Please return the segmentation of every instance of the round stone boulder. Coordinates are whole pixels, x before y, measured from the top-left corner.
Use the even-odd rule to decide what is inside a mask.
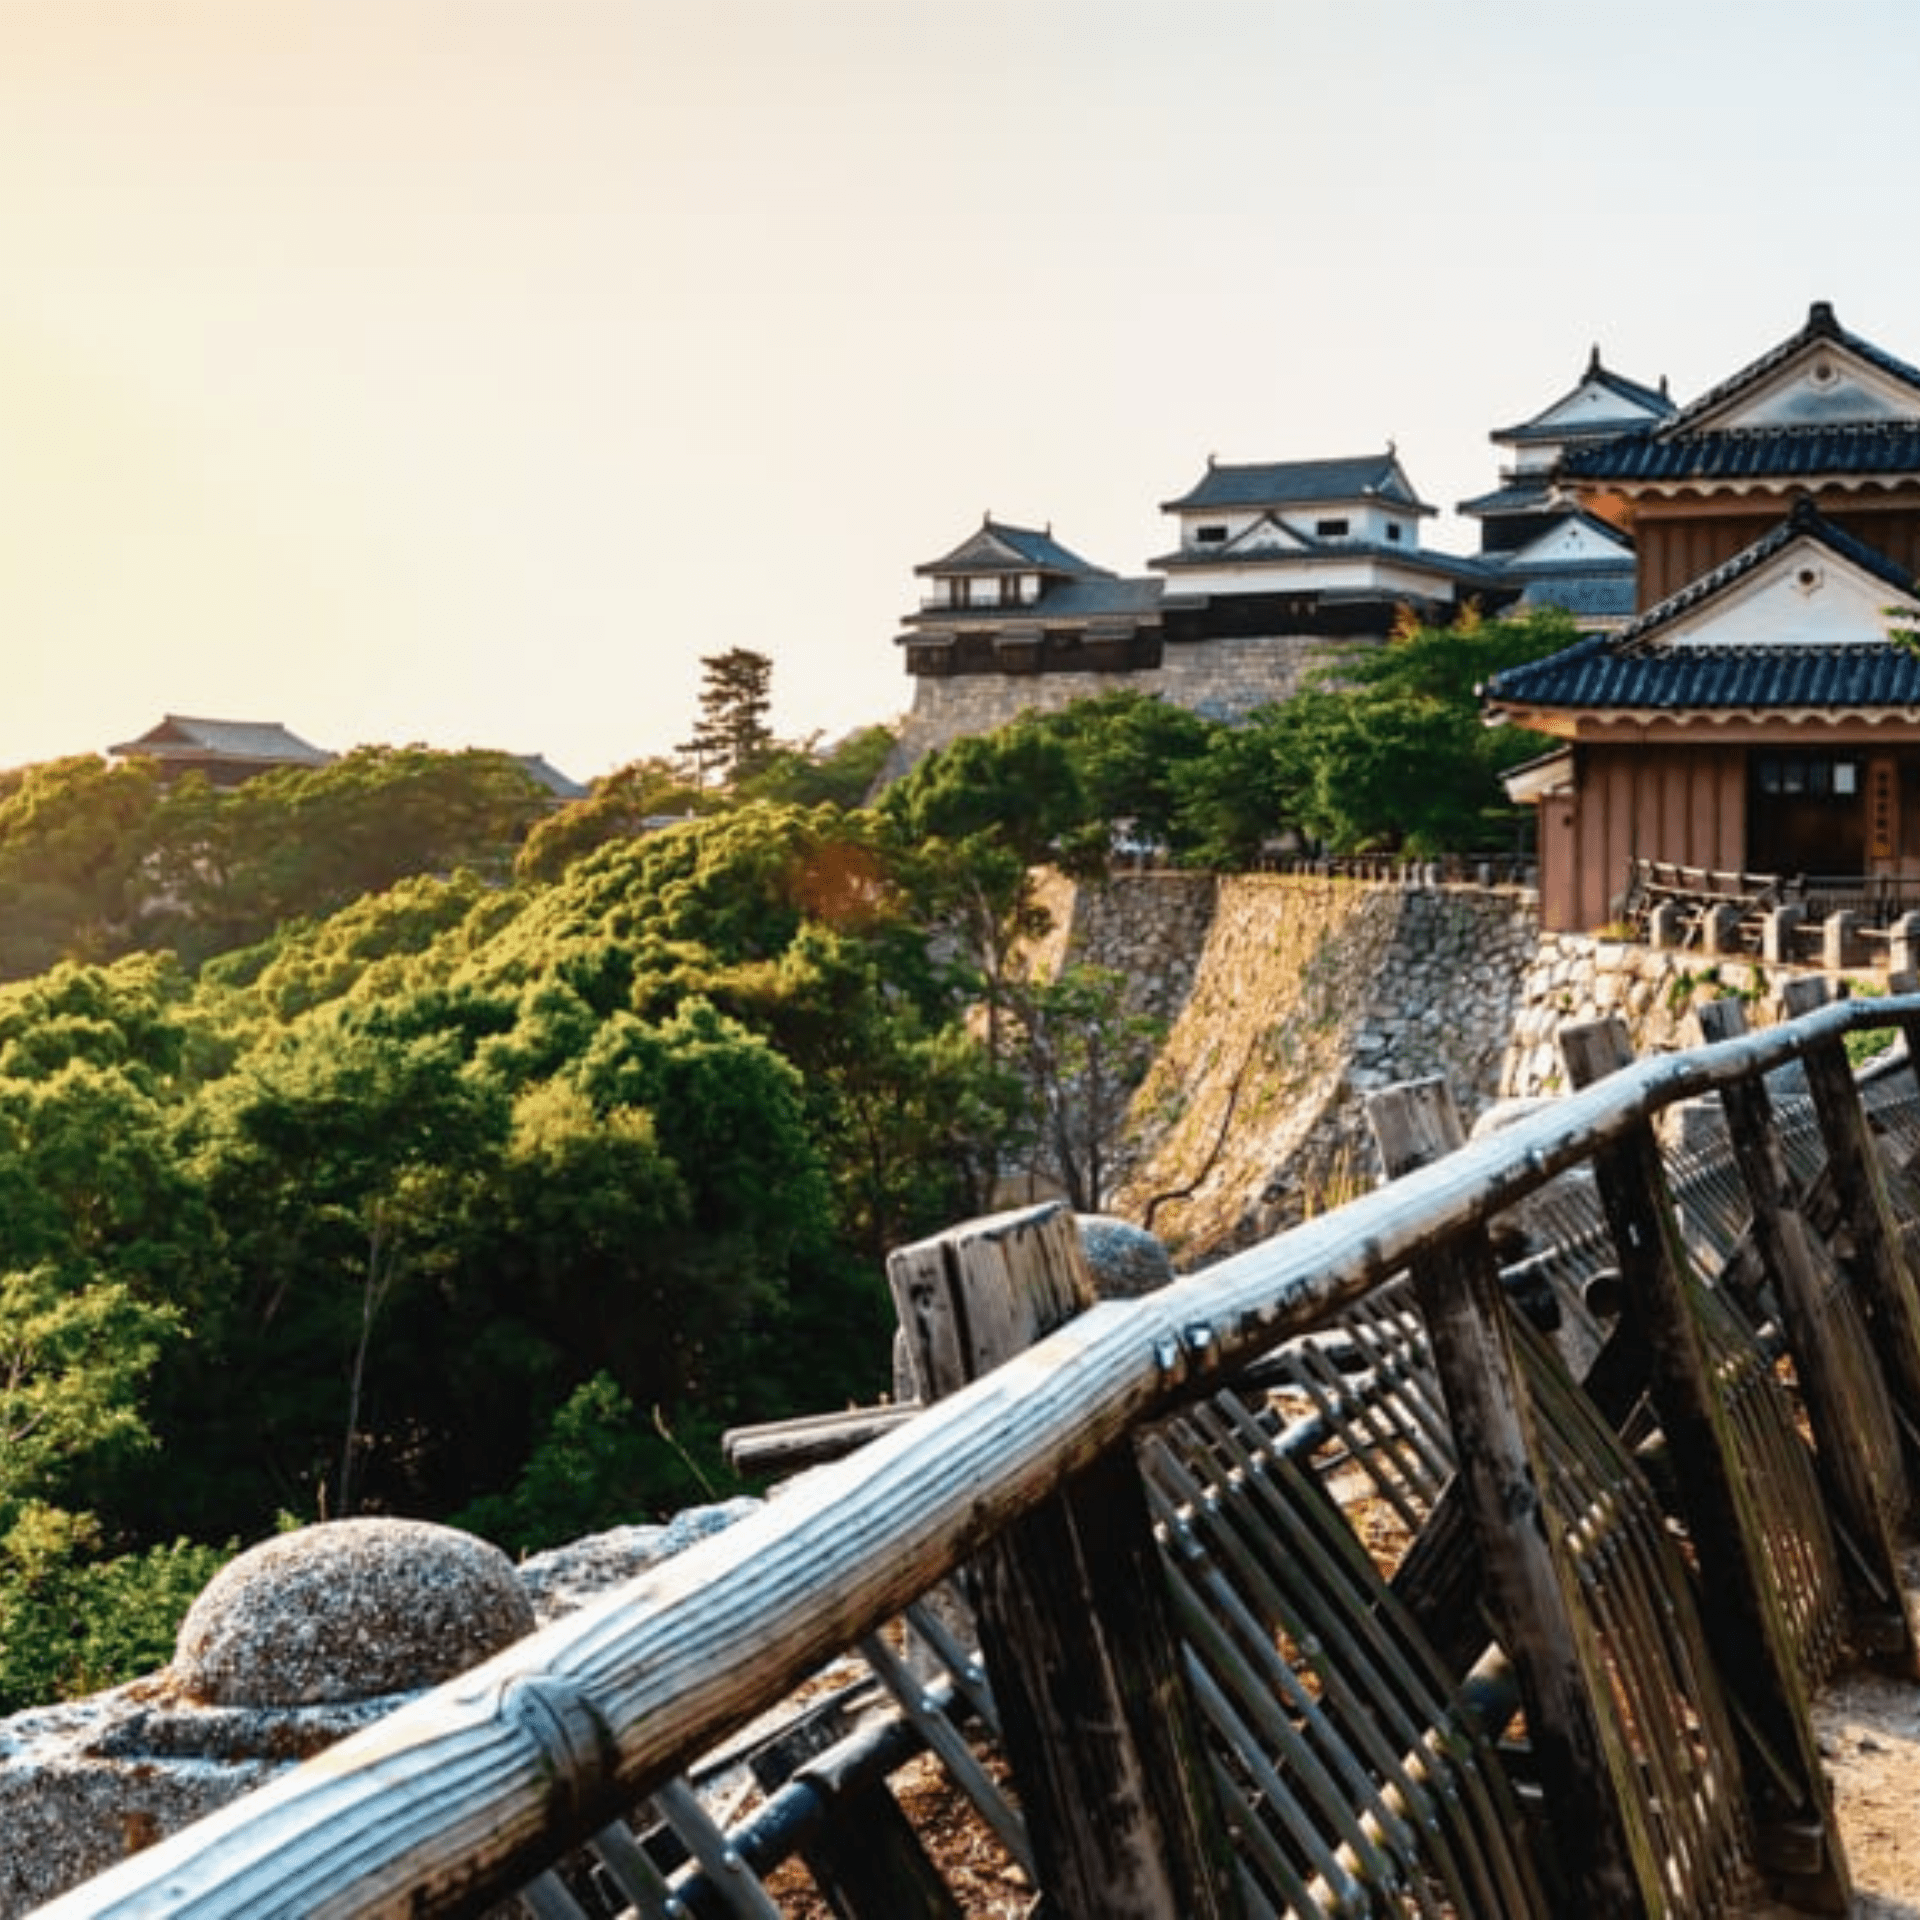
[[[1078,1216],[1077,1223],[1097,1293],[1102,1299],[1132,1299],[1169,1284],[1175,1277],[1168,1251],[1154,1234],[1132,1223],[1110,1215],[1088,1214]]]
[[[498,1548],[456,1529],[420,1521],[366,1517],[320,1524],[259,1543],[225,1567],[194,1602],[179,1630],[171,1675],[184,1694],[210,1705],[255,1708],[292,1707],[353,1701],[429,1687],[470,1668],[534,1628],[533,1609],[510,1560]]]

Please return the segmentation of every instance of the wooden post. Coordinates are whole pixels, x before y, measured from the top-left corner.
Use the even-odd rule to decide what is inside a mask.
[[[1487,1604],[1521,1687],[1529,1735],[1553,1821],[1569,1912],[1615,1920],[1664,1912],[1659,1867],[1630,1820],[1618,1770],[1631,1764],[1609,1739],[1572,1602],[1577,1574],[1566,1563],[1561,1527],[1548,1512],[1536,1467],[1536,1440],[1493,1251],[1484,1229],[1471,1229],[1438,1246],[1411,1268],[1448,1410],[1462,1491],[1479,1548]],[[1464,1136],[1445,1084],[1435,1079],[1386,1089],[1368,1100],[1368,1116],[1389,1178],[1409,1172],[1452,1152]]]
[[[1854,1551],[1841,1559],[1849,1579],[1855,1635],[1862,1644],[1913,1674],[1916,1650],[1892,1528],[1907,1505],[1905,1487],[1884,1487],[1875,1465],[1876,1451],[1861,1439],[1859,1395],[1877,1393],[1885,1407],[1883,1382],[1869,1355],[1851,1356],[1837,1346],[1824,1303],[1834,1283],[1829,1252],[1820,1245],[1799,1203],[1763,1076],[1756,1074],[1725,1085],[1720,1091],[1731,1142],[1753,1209],[1753,1240],[1776,1295],[1816,1443],[1817,1462],[1835,1519]],[[1710,1043],[1738,1038],[1747,1032],[1745,1009],[1737,999],[1705,1002],[1696,1012],[1703,1035]],[[1860,1380],[1862,1360],[1871,1371]]]
[[[1902,1015],[1897,1023],[1905,1041],[1908,1068],[1916,1083],[1916,1089],[1920,1091],[1920,1015]],[[1920,972],[1892,965],[1891,949],[1885,990],[1889,996],[1903,998],[1920,995]],[[1916,922],[1916,939],[1920,939],[1920,914],[1908,914],[1902,920]]]
[[[1048,1904],[1076,1920],[1235,1920],[1243,1913],[1232,1852],[1213,1782],[1141,1482],[1130,1448],[1112,1450],[988,1544],[971,1565],[982,1643]],[[1021,1353],[1092,1303],[1092,1284],[1071,1212],[1055,1205],[979,1221],[891,1255],[888,1274],[926,1398],[941,1398]]]
[[[1651,1121],[1643,1118],[1617,1143],[1595,1153],[1595,1175],[1619,1259],[1625,1310],[1643,1327],[1653,1398],[1709,1603],[1702,1620],[1724,1682],[1767,1751],[1765,1758],[1747,1753],[1747,1779],[1762,1861],[1791,1878],[1794,1902],[1827,1912],[1846,1912],[1851,1888],[1788,1626],[1766,1549],[1754,1492],[1739,1469],[1729,1419],[1716,1390],[1691,1294],[1687,1260]],[[1624,1022],[1611,1018],[1562,1027],[1558,1039],[1570,1086],[1581,1090],[1632,1062]]]
[[[1825,1149],[1828,1176],[1853,1248],[1853,1269],[1906,1440],[1910,1475],[1920,1475],[1920,1298],[1902,1250],[1877,1143],[1846,1056],[1841,1035],[1805,1043],[1800,1050]],[[1786,1009],[1796,1015],[1825,997],[1789,993]]]

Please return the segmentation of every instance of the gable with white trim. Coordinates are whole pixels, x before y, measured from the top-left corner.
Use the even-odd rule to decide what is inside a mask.
[[[1813,538],[1792,541],[1754,574],[1664,625],[1642,643],[1649,651],[1676,646],[1735,649],[1794,647],[1853,646],[1886,640],[1890,626],[1888,584]],[[1895,604],[1902,612],[1920,612],[1920,595],[1897,596]]]
[[[1920,419],[1920,391],[1833,340],[1816,340],[1749,390],[1730,398],[1725,408],[1689,421],[1688,432],[1827,425],[1863,424]]]
[[[1604,562],[1631,564],[1634,551],[1630,543],[1582,517],[1569,516],[1515,550],[1507,562],[1509,567]]]

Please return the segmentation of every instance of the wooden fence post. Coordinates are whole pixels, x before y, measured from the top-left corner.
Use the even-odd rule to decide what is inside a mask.
[[[1818,1465],[1836,1521],[1853,1550],[1841,1559],[1850,1585],[1855,1636],[1861,1644],[1912,1672],[1916,1651],[1892,1529],[1908,1503],[1898,1455],[1889,1463],[1900,1485],[1886,1486],[1876,1465],[1882,1451],[1867,1442],[1861,1422],[1870,1415],[1861,1398],[1873,1394],[1880,1421],[1893,1426],[1884,1381],[1869,1351],[1857,1351],[1831,1324],[1827,1303],[1836,1283],[1829,1252],[1819,1244],[1799,1201],[1763,1077],[1753,1074],[1720,1089],[1731,1142],[1753,1209],[1754,1242],[1776,1295],[1815,1440]],[[1709,1043],[1739,1038],[1747,1032],[1745,1008],[1736,998],[1702,1004],[1696,1011],[1703,1036]]]
[[[1837,1034],[1804,1044],[1800,1050],[1825,1149],[1828,1174],[1841,1215],[1853,1243],[1855,1276],[1906,1439],[1910,1476],[1920,1475],[1920,1298],[1903,1252],[1877,1144],[1846,1055],[1843,1037]],[[1824,982],[1790,982],[1785,1005],[1790,1015],[1808,1012],[1825,1001]]]
[[[1214,1784],[1141,1481],[1131,1448],[1116,1448],[987,1545],[970,1565],[982,1644],[1048,1905],[1074,1920],[1235,1920],[1243,1913],[1236,1864]],[[1072,1213],[1055,1205],[975,1222],[891,1255],[888,1275],[925,1398],[941,1398],[1017,1356],[1093,1302],[1092,1285]]]
[[[1712,1604],[1703,1610],[1703,1624],[1729,1694],[1741,1704],[1767,1756],[1746,1755],[1748,1784],[1762,1860],[1795,1881],[1795,1900],[1822,1911],[1845,1912],[1850,1898],[1849,1878],[1810,1721],[1809,1706],[1751,1488],[1738,1467],[1729,1419],[1716,1390],[1692,1296],[1688,1263],[1651,1120],[1643,1118],[1619,1141],[1595,1154],[1594,1170],[1618,1257],[1625,1310],[1643,1328],[1653,1401],[1664,1433],[1682,1508]],[[1625,1023],[1610,1018],[1562,1027],[1558,1042],[1571,1087],[1584,1088],[1632,1062]]]
[[[1560,1528],[1549,1515],[1536,1466],[1537,1442],[1491,1244],[1484,1229],[1471,1229],[1413,1263],[1411,1278],[1422,1309],[1454,1439],[1458,1479],[1478,1546],[1489,1610],[1521,1687],[1530,1739],[1554,1829],[1569,1911],[1613,1920],[1664,1912],[1659,1866],[1629,1818],[1621,1772],[1633,1763],[1609,1740],[1571,1599],[1577,1575],[1567,1563]],[[1389,1178],[1437,1160],[1462,1142],[1460,1120],[1443,1082],[1425,1081],[1386,1089],[1368,1099],[1367,1112]]]

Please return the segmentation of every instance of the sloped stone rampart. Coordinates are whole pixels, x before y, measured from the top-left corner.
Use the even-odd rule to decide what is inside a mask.
[[[1533,898],[1519,890],[1384,885],[1333,877],[1253,875],[1224,879],[1174,1030],[1132,1105],[1114,1210],[1150,1224],[1188,1264],[1268,1235],[1374,1181],[1375,1167],[1360,1102],[1366,1091],[1406,1078],[1443,1073],[1469,1117],[1497,1096],[1519,981],[1538,935]],[[1078,951],[1101,957],[1104,935],[1089,927]],[[1110,945],[1145,952],[1134,934],[1117,932]],[[1143,998],[1162,991],[1147,980]]]
[[[1172,1026],[1186,1006],[1216,917],[1223,882],[1213,874],[1158,871],[1121,872],[1106,882],[1077,884],[1051,871],[1037,878],[1036,896],[1051,925],[1029,952],[1029,963],[1037,973],[1052,974],[1068,963],[1088,964],[1120,974],[1128,980],[1130,1007]]]
[[[1374,1182],[1379,1175],[1361,1103],[1368,1092],[1404,1079],[1444,1076],[1469,1124],[1495,1100],[1563,1092],[1555,1035],[1563,1024],[1619,1014],[1638,1053],[1690,1045],[1689,1017],[1699,1001],[1734,994],[1749,1002],[1755,1025],[1778,1019],[1780,989],[1793,970],[1538,929],[1537,897],[1528,889],[1265,875],[1219,878],[1148,872],[1077,890],[1055,881],[1048,901],[1056,923],[1043,964],[1088,960],[1128,975],[1136,1005],[1169,1021],[1169,1036],[1112,1149],[1112,1210],[1151,1226],[1189,1267],[1278,1231]]]

